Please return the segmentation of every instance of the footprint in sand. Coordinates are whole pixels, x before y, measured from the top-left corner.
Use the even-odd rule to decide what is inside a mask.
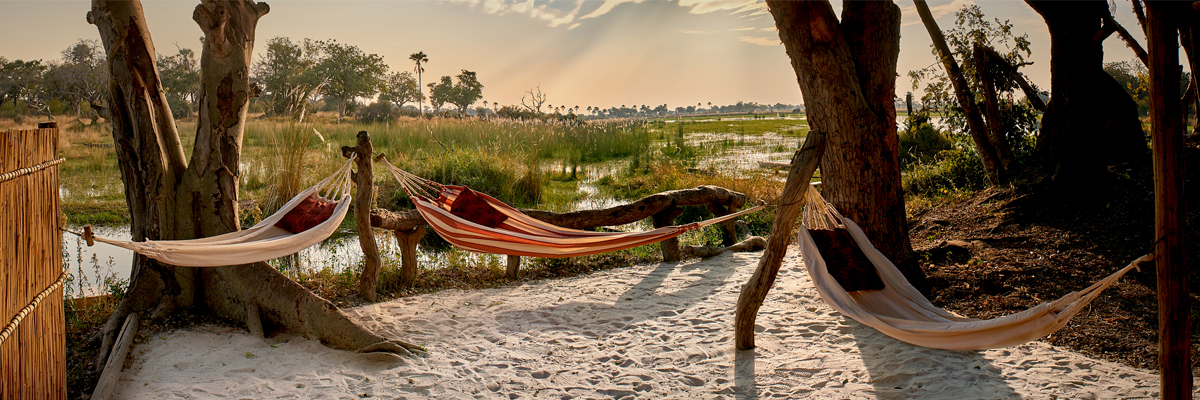
[[[544,370],[540,370],[540,371],[533,372],[529,375],[534,378],[539,379],[543,379],[547,378],[552,374],[549,372]]]

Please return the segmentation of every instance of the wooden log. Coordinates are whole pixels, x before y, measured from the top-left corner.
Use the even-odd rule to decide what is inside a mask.
[[[508,279],[516,279],[518,274],[519,267],[521,262],[521,256],[507,255],[507,271],[506,271]]]
[[[94,391],[90,399],[95,400],[106,400],[110,398],[114,390],[130,348],[138,328],[139,319],[137,313],[130,313],[126,318],[112,351],[108,358]]]
[[[373,147],[369,134],[365,131],[360,131],[357,136],[357,146],[353,148],[347,146],[342,148],[344,156],[348,157],[352,154],[357,154],[356,163],[357,171],[354,176],[357,187],[357,195],[355,199],[355,216],[360,245],[364,254],[364,266],[358,287],[360,296],[369,301],[375,301],[379,298],[376,291],[381,263],[380,253],[372,230],[371,217],[371,211],[374,196],[372,159],[373,155]]]
[[[401,282],[404,284],[411,284],[415,281],[418,270],[416,246],[426,233],[426,227],[423,225],[409,230],[393,230],[394,234],[400,246],[401,250],[402,265],[401,270]]]
[[[1155,193],[1155,255],[1157,275],[1160,390],[1162,399],[1192,399],[1192,380],[1190,362],[1190,336],[1188,271],[1185,263],[1184,240],[1186,211],[1184,200],[1183,132],[1179,86],[1179,67],[1176,16],[1187,12],[1182,3],[1147,1],[1146,6],[1146,25],[1150,75],[1151,141],[1152,145]]]
[[[653,215],[653,227],[658,228],[673,226],[675,218],[682,214],[683,211],[673,205]],[[669,239],[663,240],[660,243],[661,250],[664,261],[671,262],[682,260],[682,257],[677,236]]]
[[[650,195],[629,204],[595,210],[584,210],[565,213],[559,213],[541,210],[527,209],[519,210],[531,217],[557,226],[574,229],[588,230],[604,226],[615,226],[627,224],[651,217],[672,205],[679,207],[686,206],[707,206],[713,204],[725,207],[732,211],[741,208],[746,202],[745,194],[716,186],[701,186],[694,188],[676,190]],[[417,210],[392,211],[381,209],[373,209],[370,220],[372,226],[392,230],[409,230],[427,224]]]
[[[795,153],[786,183],[783,191],[765,250],[753,275],[744,287],[738,300],[734,323],[735,343],[738,350],[754,349],[754,324],[757,312],[774,282],[790,241],[793,225],[803,205],[804,194],[825,150],[826,140],[825,133],[818,131],[810,131],[802,148]]]

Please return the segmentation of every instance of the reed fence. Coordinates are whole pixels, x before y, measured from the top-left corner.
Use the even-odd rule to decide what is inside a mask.
[[[59,174],[57,164],[63,161],[58,155],[58,128],[52,123],[39,125],[39,129],[0,132],[0,287],[0,323],[4,324],[0,332],[0,399],[65,399],[66,394],[65,327],[62,283],[65,277],[61,261]]]

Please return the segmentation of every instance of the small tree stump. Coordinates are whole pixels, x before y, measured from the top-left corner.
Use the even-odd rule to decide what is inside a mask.
[[[682,214],[682,211],[672,203],[672,205],[661,211],[653,215],[653,227],[658,228],[673,226],[675,218]],[[679,247],[679,242],[677,237],[661,241],[660,243],[662,254],[664,261],[678,261],[682,259],[682,253]]]
[[[517,276],[521,260],[521,256],[507,255],[507,276],[509,279],[513,279],[517,278]]]
[[[418,269],[416,247],[419,242],[426,233],[426,225],[420,225],[413,229],[407,230],[393,230],[394,234],[400,246],[401,250],[402,265],[401,270],[401,282],[406,285],[414,283],[416,278]]]

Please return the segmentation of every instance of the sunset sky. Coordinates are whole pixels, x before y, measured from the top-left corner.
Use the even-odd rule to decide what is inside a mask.
[[[799,104],[803,102],[795,77],[765,4],[757,0],[476,0],[315,1],[270,0],[271,12],[260,20],[257,33],[256,59],[270,37],[328,39],[359,46],[363,51],[382,55],[393,71],[412,71],[408,55],[423,50],[430,58],[423,81],[427,83],[445,75],[455,76],[463,69],[475,71],[484,85],[483,100],[516,105],[525,91],[539,85],[549,104],[575,106],[667,105],[671,108],[701,103],[730,104],[738,101]],[[79,38],[99,39],[96,29],[85,21],[89,1],[0,1],[0,55],[12,59],[59,59],[61,51]],[[979,4],[988,18],[1011,19],[1017,32],[1027,33],[1033,43],[1033,65],[1022,69],[1042,89],[1049,89],[1049,38],[1041,18],[1023,2],[1011,0],[929,0],[943,31],[953,26],[954,12],[966,4]],[[199,49],[200,30],[190,17],[197,1],[142,1],[158,53],[173,54],[177,47]],[[927,35],[909,0],[897,2],[904,11],[898,86],[901,95],[910,88],[906,72],[935,63]],[[1105,44],[1108,61],[1130,60],[1134,56],[1114,34]],[[1117,20],[1132,32],[1139,30],[1127,2],[1116,2]]]

